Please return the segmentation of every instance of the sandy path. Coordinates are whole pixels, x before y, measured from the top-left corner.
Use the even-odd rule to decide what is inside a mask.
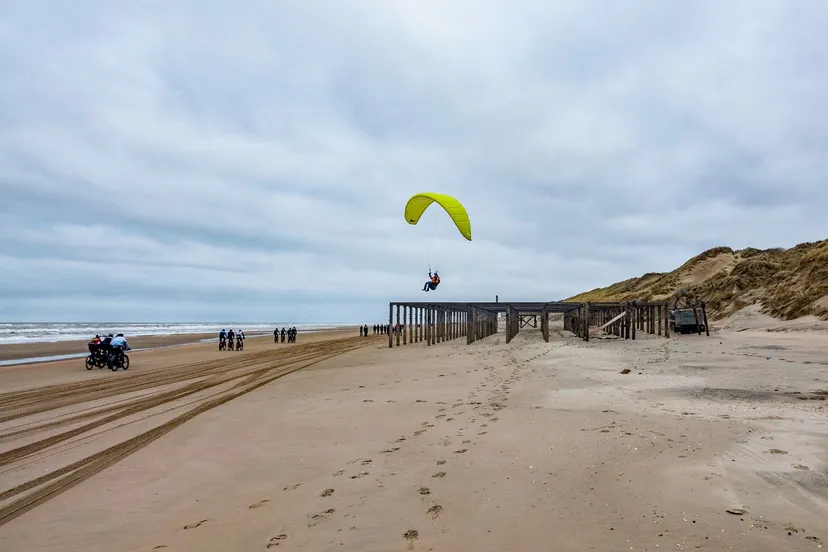
[[[815,550],[825,541],[828,491],[828,413],[822,392],[828,390],[826,334],[790,335],[744,332],[627,342],[600,338],[586,344],[561,332],[547,345],[536,332],[522,332],[508,347],[498,335],[468,347],[461,341],[388,350],[381,337],[360,348],[288,375],[200,415],[73,488],[0,527],[0,538],[12,549],[41,550],[500,550]]]

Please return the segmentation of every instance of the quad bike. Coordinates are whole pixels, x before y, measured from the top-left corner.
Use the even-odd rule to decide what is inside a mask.
[[[129,367],[129,358],[124,351],[119,349],[120,350],[113,351],[109,356],[107,360],[107,365],[113,372],[121,368],[126,371]]]
[[[85,365],[87,370],[91,370],[96,367],[100,369],[107,365],[107,354],[100,346],[96,347],[90,346],[90,354],[85,358]]]

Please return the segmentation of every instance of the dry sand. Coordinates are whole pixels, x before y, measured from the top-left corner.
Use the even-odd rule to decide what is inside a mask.
[[[203,345],[135,354],[129,372],[87,371],[76,361],[28,368],[0,368],[3,391],[55,384],[54,388],[24,395],[0,394],[0,493],[77,461],[81,482],[14,518],[12,504],[42,487],[0,498],[0,550],[52,551],[419,550],[520,551],[724,550],[745,551],[815,550],[828,543],[828,373],[828,334],[821,332],[769,332],[732,327],[709,336],[645,337],[634,342],[608,338],[585,343],[558,329],[546,344],[537,331],[523,331],[507,346],[501,333],[467,347],[462,339],[432,347],[417,345],[389,350],[385,338],[346,338],[287,347],[256,339],[241,353],[220,353]],[[250,390],[244,395],[206,411],[133,451],[120,444],[143,432],[151,433],[191,409]],[[41,440],[102,419],[107,412],[114,420],[45,446]],[[336,352],[342,354],[297,371],[292,358],[312,362]],[[87,457],[111,446],[115,449],[95,459]]]

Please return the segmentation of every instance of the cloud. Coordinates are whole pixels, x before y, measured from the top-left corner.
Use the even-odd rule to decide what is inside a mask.
[[[825,238],[828,171],[828,39],[824,38],[828,9],[822,2],[607,2],[373,1],[299,3],[229,2],[64,3],[46,0],[9,4],[0,23],[0,230],[0,318],[11,320],[251,320],[359,322],[384,319],[389,300],[418,300],[429,263],[443,274],[440,297],[446,300],[516,299],[549,301],[649,271],[669,270],[706,247],[717,245],[772,247]],[[458,196],[471,213],[474,242],[465,242],[436,208],[413,228],[401,218],[405,200],[417,191],[440,191]]]

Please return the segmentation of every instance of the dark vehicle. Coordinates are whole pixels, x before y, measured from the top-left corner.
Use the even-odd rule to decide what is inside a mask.
[[[100,369],[107,365],[107,353],[101,345],[94,346],[90,345],[90,353],[85,360],[86,369],[90,370],[96,367]]]
[[[117,348],[111,351],[107,359],[107,365],[111,371],[116,371],[120,368],[126,371],[129,367],[129,357],[127,356],[122,348]]]
[[[706,330],[700,309],[686,308],[681,309],[675,308],[669,312],[669,318],[670,328],[672,332],[681,334],[692,333],[700,333]]]

